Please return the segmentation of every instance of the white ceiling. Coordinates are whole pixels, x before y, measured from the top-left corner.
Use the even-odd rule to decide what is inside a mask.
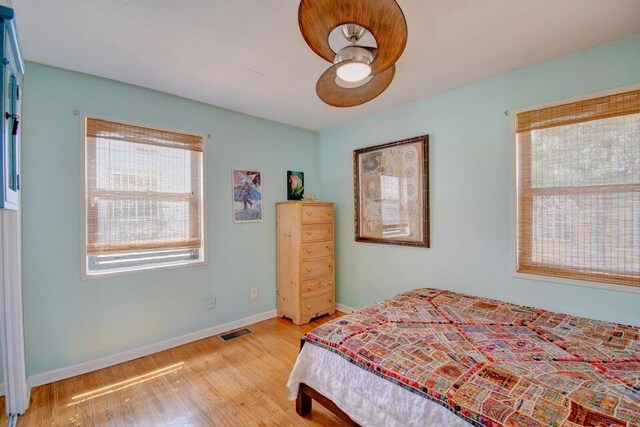
[[[395,80],[384,94],[362,106],[345,109],[332,108],[322,103],[315,94],[315,82],[329,64],[309,50],[299,31],[297,21],[298,0],[83,0],[13,0],[23,51],[27,60],[92,74],[150,88],[307,129],[319,130],[469,83],[550,59],[640,33],[640,0],[398,0],[408,21],[409,37],[405,52],[398,62]]]

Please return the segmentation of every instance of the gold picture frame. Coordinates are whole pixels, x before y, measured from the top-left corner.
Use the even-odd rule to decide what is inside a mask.
[[[355,240],[359,242],[388,244],[428,248],[430,247],[429,197],[429,135],[422,135],[413,138],[355,150],[353,155],[354,169]]]

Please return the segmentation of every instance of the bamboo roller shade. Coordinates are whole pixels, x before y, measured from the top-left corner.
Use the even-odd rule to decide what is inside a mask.
[[[571,124],[617,116],[640,113],[640,90],[637,90],[571,103],[535,110],[530,111],[518,114],[517,121],[517,133],[558,126]]]
[[[524,112],[517,115],[518,175],[518,272],[627,285],[640,286],[640,91],[636,90],[557,106]]]
[[[162,130],[92,118],[88,118],[86,128],[86,137],[96,137],[107,138],[114,141],[119,140],[135,143],[146,144],[177,148],[195,151],[202,151],[202,138],[199,136],[179,133],[170,131]]]
[[[92,255],[173,249],[201,248],[201,233],[202,137],[97,119],[88,118],[86,124],[86,200],[87,254]]]

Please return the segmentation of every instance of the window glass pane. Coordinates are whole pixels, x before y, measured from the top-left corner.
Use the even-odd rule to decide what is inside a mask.
[[[97,200],[97,222],[99,241],[114,244],[134,244],[161,241],[187,241],[190,236],[189,203],[185,201],[181,201],[110,199]]]
[[[640,183],[640,114],[621,116],[531,131],[531,171],[533,188]]]
[[[161,192],[190,194],[192,181],[191,166],[192,152],[187,150],[113,140],[102,138],[96,138],[96,180],[98,189],[132,191],[157,191]]]
[[[157,267],[171,263],[183,263],[200,259],[200,249],[183,249],[181,250],[172,250],[130,253],[106,255],[97,255],[88,257],[88,269],[92,272],[100,272],[123,271],[135,269]]]
[[[640,205],[640,193],[624,193],[534,196],[534,238],[532,242],[532,262],[562,268],[569,268],[588,273],[592,271],[597,272],[624,274],[638,274],[640,270],[640,246],[635,244],[634,227],[637,223],[640,212],[634,210],[634,205]]]

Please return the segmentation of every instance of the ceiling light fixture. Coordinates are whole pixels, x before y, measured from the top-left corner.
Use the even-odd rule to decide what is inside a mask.
[[[366,29],[356,24],[346,24],[341,27],[343,37],[352,44],[343,48],[336,55],[333,62],[335,64],[341,64],[336,70],[337,76],[344,81],[352,83],[361,81],[368,77],[371,73],[371,64],[374,59],[373,53],[369,50],[363,47],[357,46],[358,41],[367,33]]]
[[[349,107],[359,105],[369,101],[381,94],[390,84],[395,74],[395,63],[403,53],[407,40],[407,27],[404,15],[395,0],[301,0],[298,13],[298,19],[301,32],[309,47],[321,57],[333,64],[320,77],[316,86],[316,91],[320,99],[329,105],[337,107]],[[329,47],[329,34],[338,29],[350,44],[336,52]],[[358,43],[368,31],[375,41],[376,47],[358,45]]]
[[[357,82],[363,80],[371,74],[371,67],[370,65],[373,61],[374,57],[371,51],[359,46],[353,45],[341,49],[334,59],[334,64],[341,64],[336,71],[338,77],[348,82]]]

